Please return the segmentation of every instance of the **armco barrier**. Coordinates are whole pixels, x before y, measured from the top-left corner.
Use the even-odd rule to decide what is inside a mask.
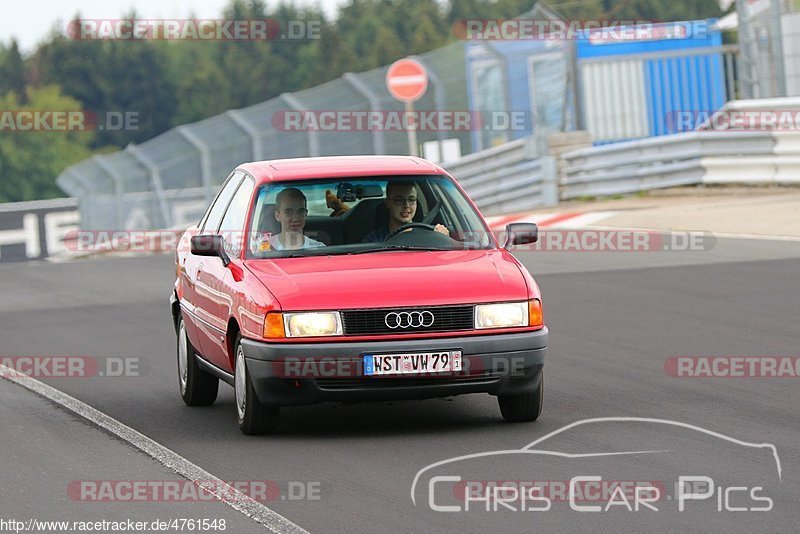
[[[785,156],[773,155],[769,156],[743,157],[734,159],[728,158],[711,157],[702,159],[700,164],[704,171],[703,184],[772,184],[779,185],[800,184],[800,156]]]
[[[63,237],[69,231],[78,228],[80,223],[77,201],[71,198],[0,204],[0,262],[13,262],[42,259],[46,258],[64,250]]]
[[[600,196],[627,193],[683,185],[702,184],[732,184],[763,183],[786,184],[800,183],[800,132],[744,131],[696,131],[578,150],[563,154],[564,173],[560,180],[560,198],[565,200],[589,196]]]
[[[483,214],[488,216],[518,212],[558,204],[558,192],[555,157],[535,157],[534,138],[530,137],[469,155],[455,162],[444,166],[459,182],[478,206]]]

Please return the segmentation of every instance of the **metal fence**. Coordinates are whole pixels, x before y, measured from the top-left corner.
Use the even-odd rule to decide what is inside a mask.
[[[256,105],[224,113],[196,123],[177,127],[139,145],[129,145],[124,151],[92,157],[64,171],[56,181],[65,192],[79,199],[83,227],[87,229],[131,229],[166,228],[193,223],[229,172],[241,162],[290,157],[365,154],[408,154],[408,144],[406,131],[286,131],[276,122],[288,111],[402,111],[404,106],[388,93],[385,83],[387,66],[361,73],[350,73],[322,85],[294,93],[288,93]],[[417,110],[469,110],[463,42],[454,44],[416,57],[429,73],[429,90],[415,105]],[[473,152],[470,131],[418,131],[419,144],[456,138],[463,154]]]
[[[800,96],[800,4],[795,0],[736,0],[736,13],[722,19],[721,23],[725,23],[726,19],[732,19],[729,27],[738,29],[738,39],[742,49],[742,64],[741,68],[742,90],[739,98],[764,98],[790,96]]]
[[[390,96],[385,86],[386,66],[363,73],[350,73],[328,83],[172,129],[151,140],[116,153],[94,157],[66,170],[57,180],[62,189],[79,199],[83,228],[97,230],[184,227],[197,221],[221,182],[241,162],[290,157],[362,154],[408,154],[407,136],[404,130],[324,131],[284,131],[279,124],[286,112],[355,111],[401,112],[403,105]],[[581,76],[581,113],[596,141],[604,142],[666,134],[667,114],[682,109],[716,110],[733,91],[736,48],[720,46],[581,59],[574,67]],[[451,165],[455,169],[473,167],[486,157],[494,165],[495,154],[513,154],[515,147],[527,146],[528,154],[503,171],[498,170],[465,181],[465,185],[487,212],[529,208],[552,203],[550,192],[531,189],[526,206],[517,194],[550,171],[533,163],[534,153],[543,154],[543,134],[575,127],[559,119],[556,128],[547,121],[551,112],[534,114],[536,147],[521,139],[472,155],[489,143],[474,131],[418,131],[419,144],[456,140],[465,160]],[[481,101],[469,96],[477,90],[467,79],[474,75],[475,62],[466,55],[475,43],[456,43],[419,57],[430,75],[430,89],[415,105],[418,110],[468,110]],[[548,53],[523,60],[514,56],[499,58],[502,71],[515,62],[526,67],[517,73],[516,89],[537,87],[536,80],[550,80],[544,70],[572,68],[568,55]],[[704,76],[697,91],[684,90],[695,76]],[[509,111],[510,99],[503,104],[493,111]],[[517,94],[514,106],[523,106],[525,98]],[[525,53],[536,53],[537,47],[527,47]],[[485,91],[506,91],[490,85]],[[568,98],[558,108],[571,105]]]
[[[418,131],[418,143],[444,146],[441,141],[456,142],[464,159],[447,164],[487,214],[529,209],[554,203],[550,160],[535,158],[544,154],[544,133],[577,128],[588,130],[596,144],[624,142],[626,147],[584,152],[595,164],[608,154],[622,153],[634,159],[639,152],[626,152],[630,146],[645,147],[655,161],[620,160],[626,167],[604,169],[614,192],[692,182],[707,172],[695,166],[697,142],[683,142],[674,133],[694,128],[670,123],[670,114],[684,112],[712,113],[731,99],[753,92],[762,97],[779,91],[772,86],[800,93],[800,15],[784,5],[781,25],[774,17],[766,19],[782,29],[780,36],[756,42],[764,15],[744,20],[741,56],[737,45],[722,45],[718,31],[713,39],[666,50],[647,48],[646,43],[608,54],[609,43],[584,56],[575,48],[591,49],[588,42],[545,53],[526,43],[486,44],[459,42],[417,57],[429,73],[429,90],[415,105],[417,110],[472,110],[513,111],[527,106],[535,123],[523,132],[447,131]],[[111,154],[95,156],[64,171],[56,182],[66,193],[79,199],[83,229],[131,229],[184,227],[197,221],[221,182],[233,168],[245,161],[307,156],[409,153],[405,130],[285,131],[280,122],[285,112],[356,111],[402,112],[403,106],[389,94],[384,83],[388,65],[367,72],[347,74],[325,84],[172,129],[148,141]],[[588,187],[581,177],[600,175],[574,160],[562,188],[562,195],[588,196],[605,178]],[[663,143],[663,150],[688,150],[668,161],[656,154]],[[654,138],[635,145],[626,144],[632,138]],[[778,42],[784,61],[775,60]],[[614,176],[625,176],[629,184],[624,185]],[[771,55],[758,55],[757,50],[769,50]],[[700,144],[712,142],[707,135]]]

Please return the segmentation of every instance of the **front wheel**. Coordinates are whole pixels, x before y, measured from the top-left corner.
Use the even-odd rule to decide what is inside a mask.
[[[202,370],[197,363],[195,351],[188,339],[183,318],[179,316],[177,349],[178,379],[181,396],[184,402],[190,406],[207,406],[213,404],[217,396],[219,382],[218,378]]]
[[[235,355],[235,376],[234,384],[237,419],[240,430],[247,435],[255,435],[273,432],[278,427],[280,407],[266,406],[262,405],[256,395],[249,372],[247,368],[241,341],[241,336],[237,336],[234,347]]]
[[[542,411],[544,382],[544,373],[542,372],[538,387],[533,391],[520,394],[508,395],[498,395],[498,401],[502,416],[506,421],[513,422],[526,422],[535,421],[540,415]]]

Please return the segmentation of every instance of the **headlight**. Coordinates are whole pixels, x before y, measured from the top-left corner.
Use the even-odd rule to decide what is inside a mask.
[[[306,337],[342,335],[341,321],[339,312],[313,312],[309,313],[283,313],[286,333],[287,337]]]
[[[528,326],[528,302],[516,302],[512,303],[505,303],[477,305],[475,309],[475,328],[478,329]]]

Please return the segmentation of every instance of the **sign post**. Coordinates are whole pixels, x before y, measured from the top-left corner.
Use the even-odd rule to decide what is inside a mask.
[[[428,77],[424,67],[418,62],[409,58],[396,61],[391,65],[386,74],[386,82],[388,90],[393,97],[405,103],[405,111],[410,156],[418,156],[416,132],[417,123],[414,114],[413,102],[422,97],[427,89]]]

